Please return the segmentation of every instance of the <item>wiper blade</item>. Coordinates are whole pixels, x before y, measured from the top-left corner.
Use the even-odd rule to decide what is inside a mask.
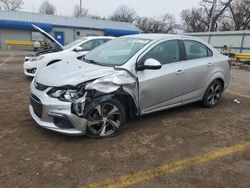
[[[89,59],[84,58],[82,59],[88,63],[100,65],[102,65],[102,64],[96,61]]]

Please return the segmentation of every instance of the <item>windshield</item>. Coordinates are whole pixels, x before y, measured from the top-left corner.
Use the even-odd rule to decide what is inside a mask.
[[[81,38],[83,39],[79,39],[68,44],[64,46],[64,49],[69,49],[80,43],[85,40],[87,39],[85,38]]]
[[[144,39],[128,38],[119,38],[121,39],[112,40],[102,45],[88,53],[85,57],[86,62],[90,62],[98,64],[105,66],[117,66],[121,65],[125,63],[134,55],[147,44],[151,41],[149,40]]]

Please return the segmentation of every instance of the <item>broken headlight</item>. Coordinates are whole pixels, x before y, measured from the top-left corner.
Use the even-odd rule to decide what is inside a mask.
[[[82,88],[76,87],[73,87],[69,88],[52,88],[47,94],[51,97],[56,98],[62,101],[73,102],[80,98],[84,96],[85,90]]]

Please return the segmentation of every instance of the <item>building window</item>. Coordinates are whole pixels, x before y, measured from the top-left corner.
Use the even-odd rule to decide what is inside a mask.
[[[80,36],[80,31],[77,31],[76,34],[78,36]]]
[[[45,40],[43,35],[41,33],[37,32],[31,32],[31,40],[34,41],[44,41]]]

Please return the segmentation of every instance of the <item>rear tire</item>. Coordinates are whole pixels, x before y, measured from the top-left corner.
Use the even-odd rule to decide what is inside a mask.
[[[123,105],[117,100],[115,99],[110,99],[110,100],[102,102],[96,106],[89,110],[88,114],[87,115],[88,123],[87,127],[86,134],[89,138],[107,138],[112,137],[117,135],[121,129],[121,127],[125,124],[126,120],[126,112]]]
[[[206,91],[203,98],[202,103],[204,107],[211,108],[217,105],[221,97],[223,90],[223,86],[221,82],[222,81],[216,80],[214,80],[208,87],[206,90]]]

